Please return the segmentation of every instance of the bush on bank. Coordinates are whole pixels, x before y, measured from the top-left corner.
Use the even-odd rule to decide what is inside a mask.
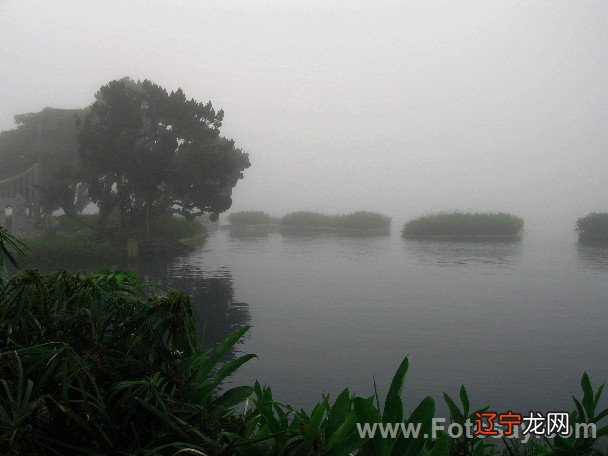
[[[80,215],[76,219],[65,215],[57,217],[58,224],[50,229],[47,236],[38,235],[26,240],[29,247],[27,262],[35,264],[70,262],[75,261],[88,264],[110,264],[126,255],[125,238],[132,238],[140,240],[146,240],[148,234],[140,231],[124,234],[125,239],[120,239],[100,241],[96,239],[93,227],[96,223],[97,214]],[[162,215],[150,220],[150,239],[185,239],[205,235],[205,227],[197,221],[189,221],[184,218],[168,215]],[[111,218],[109,226],[117,231],[117,219]]]
[[[505,213],[474,213],[454,212],[452,213],[441,213],[423,216],[409,221],[405,224],[402,233],[403,237],[430,236],[496,236],[517,237],[522,231],[524,222],[521,218]]]
[[[4,262],[15,262],[23,246],[0,228],[0,418],[0,454],[118,454],[162,455],[166,454],[231,455],[368,455],[381,456],[422,455],[426,456],[514,454],[590,455],[599,453],[597,439],[556,438],[551,444],[517,447],[510,443],[503,452],[487,440],[431,435],[431,421],[435,413],[435,399],[426,396],[410,413],[405,411],[401,397],[409,365],[406,357],[400,365],[381,404],[380,396],[360,397],[345,389],[333,400],[326,396],[308,413],[274,401],[270,387],[258,385],[223,388],[223,381],[255,355],[225,357],[249,328],[237,330],[215,348],[202,347],[197,337],[195,316],[188,296],[176,291],[154,296],[129,272],[109,271],[89,276],[62,270],[46,275],[30,269],[8,276]],[[575,400],[574,421],[598,423],[598,436],[606,435],[605,419],[608,410],[598,410],[602,388],[594,391],[586,374],[582,378],[583,398]],[[400,423],[420,423],[419,437],[360,437],[356,423]],[[465,388],[460,389],[458,401],[444,394],[452,422],[462,423],[475,415]]]
[[[54,264],[79,260],[86,261],[87,264],[109,264],[114,263],[116,259],[124,255],[124,249],[120,249],[116,244],[109,241],[99,242],[94,240],[91,233],[84,230],[71,232],[60,233],[48,238],[41,235],[36,236],[25,241],[29,247],[25,261],[29,264],[45,264],[49,263]]]
[[[198,220],[190,221],[182,217],[175,216],[168,214],[162,214],[150,218],[150,237],[156,239],[179,239],[188,238],[204,234],[205,229],[202,223]],[[88,214],[86,215],[80,215],[75,218],[64,215],[57,217],[58,225],[54,229],[58,235],[69,233],[82,233],[93,234],[93,227],[97,225],[98,214]],[[123,237],[128,238],[145,239],[149,234],[141,230],[133,230],[123,235]],[[113,214],[108,221],[108,226],[111,231],[118,231],[119,222],[116,214]]]
[[[281,220],[282,226],[303,228],[307,227],[322,228],[331,228],[335,227],[335,217],[330,215],[309,211],[297,211],[284,215]]]

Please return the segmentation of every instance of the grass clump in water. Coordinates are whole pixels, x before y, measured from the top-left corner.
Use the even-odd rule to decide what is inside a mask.
[[[454,212],[452,213],[442,213],[423,216],[409,221],[405,225],[402,232],[402,237],[447,236],[485,236],[516,237],[520,235],[524,223],[523,219],[506,213],[472,213]]]
[[[390,230],[391,218],[375,212],[362,211],[358,211],[349,214],[339,215],[336,218],[336,227],[340,228],[362,230]]]
[[[329,215],[316,212],[306,211],[299,211],[288,214],[283,217],[281,222],[283,226],[295,228],[312,228],[325,229],[348,230],[360,230],[364,231],[375,230],[386,230],[390,229],[391,218],[378,213],[365,211],[359,211],[347,214],[335,215]]]
[[[302,228],[308,228],[312,227],[317,228],[334,228],[336,225],[336,218],[335,216],[309,211],[296,211],[283,216],[281,222],[283,226]]]
[[[578,219],[575,226],[575,229],[578,233],[580,240],[597,240],[608,241],[608,212],[601,213],[591,213]]]

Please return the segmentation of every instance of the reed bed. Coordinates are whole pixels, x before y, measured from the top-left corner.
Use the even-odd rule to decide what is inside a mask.
[[[285,215],[281,221],[282,225],[286,227],[297,228],[306,228],[356,230],[366,231],[373,230],[390,230],[391,218],[375,212],[359,211],[347,214],[335,215],[331,215],[308,211],[298,211]]]
[[[505,213],[475,213],[454,212],[427,215],[408,221],[405,225],[402,232],[403,237],[448,236],[463,237],[478,237],[482,236],[509,237],[515,238],[521,234],[524,222],[521,218]]]
[[[608,241],[608,212],[601,213],[591,213],[578,219],[575,225],[575,229],[578,233],[580,240],[587,240]]]

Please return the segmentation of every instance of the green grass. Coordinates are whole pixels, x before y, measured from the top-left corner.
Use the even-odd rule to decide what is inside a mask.
[[[578,219],[575,226],[575,230],[578,232],[580,240],[601,240],[608,241],[608,212],[602,213],[591,213],[584,217]]]
[[[267,225],[278,224],[279,220],[261,211],[242,211],[233,213],[228,216],[228,221],[230,225],[235,226]]]
[[[197,220],[190,221],[182,217],[174,216],[168,214],[150,218],[150,236],[153,238],[166,239],[178,239],[194,237],[205,233],[205,229],[202,223]],[[78,215],[76,220],[66,215],[62,215],[57,218],[59,225],[56,229],[57,233],[80,233],[87,230],[87,226],[93,229],[96,225],[98,218],[97,214]],[[145,239],[146,233],[142,230],[130,232],[125,236],[140,239]],[[108,226],[110,230],[117,230],[118,226],[118,219],[113,214],[108,221]]]
[[[409,221],[405,224],[402,233],[403,237],[432,236],[488,236],[517,237],[523,229],[523,219],[506,213],[472,213],[455,212],[451,213],[441,213],[423,216]]]
[[[116,240],[99,241],[95,237],[94,227],[98,216],[93,214],[79,216],[77,221],[65,215],[58,216],[59,225],[55,227],[47,238],[41,235],[25,240],[29,247],[26,260],[27,264],[34,265],[73,263],[84,265],[115,264],[117,260],[124,258],[126,254],[126,246],[122,245]],[[180,217],[165,215],[151,220],[150,229],[150,235],[152,239],[187,239],[201,236],[206,233],[204,226],[196,220],[192,222]],[[127,237],[142,240],[146,239],[146,233],[138,231],[129,233]],[[114,224],[116,220],[111,220],[110,227]]]
[[[251,354],[226,357],[250,328],[240,328],[215,347],[202,347],[196,331],[195,313],[188,296],[176,290],[156,295],[127,271],[106,271],[100,274],[84,275],[62,270],[46,275],[31,269],[8,275],[3,264],[18,261],[21,245],[4,230],[0,231],[0,453],[10,455],[26,454],[47,455],[77,454],[150,455],[253,455],[410,456],[570,455],[606,454],[600,451],[597,438],[560,438],[523,447],[505,442],[510,447],[500,452],[492,440],[462,437],[431,436],[431,422],[435,414],[435,400],[431,395],[405,407],[402,396],[409,365],[408,357],[400,363],[385,395],[358,396],[346,388],[333,399],[326,395],[309,412],[274,401],[271,388],[259,384],[227,387],[226,379],[255,356]],[[574,398],[573,423],[595,423],[599,437],[608,433],[606,422],[608,411],[599,409],[603,386],[595,391],[586,373],[581,378],[582,398]],[[401,423],[419,424],[420,437],[360,437],[356,423]],[[464,385],[455,399],[444,393],[451,423],[463,424],[467,419],[474,421],[477,408],[473,407]]]
[[[81,263],[92,264],[109,264],[113,263],[125,253],[110,241],[99,242],[92,239],[92,233],[88,230],[81,230],[79,231],[60,233],[47,239],[42,236],[37,236],[23,241],[27,243],[29,249],[27,253],[26,260],[28,264],[43,264],[50,263],[54,264],[68,263],[74,261]]]
[[[391,221],[390,218],[375,212],[359,211],[347,214],[337,215],[329,215],[316,212],[303,211],[289,213],[283,217],[281,222],[283,226],[295,228],[317,228],[334,229],[357,230],[367,231],[372,230],[389,230]]]

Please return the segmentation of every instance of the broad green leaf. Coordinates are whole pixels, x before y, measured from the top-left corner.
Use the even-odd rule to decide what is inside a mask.
[[[354,409],[357,416],[357,422],[362,426],[367,422],[371,427],[375,423],[379,423],[382,421],[379,412],[372,404],[370,400],[356,397],[353,400]],[[381,437],[380,432],[377,432],[374,438],[365,443],[361,449],[361,454],[368,455],[383,456],[388,453],[388,440]]]
[[[460,397],[463,407],[463,413],[464,417],[468,417],[470,409],[470,404],[468,396],[466,389],[463,384],[462,386],[461,384],[460,393]]]
[[[226,391],[219,397],[213,401],[212,406],[222,409],[230,409],[243,402],[250,397],[253,392],[253,387],[247,386],[238,386],[230,389]]]
[[[382,420],[385,423],[398,423],[402,421],[403,415],[403,407],[401,397],[401,395],[403,388],[405,376],[407,372],[409,364],[408,358],[406,356],[401,363],[394,376],[386,398]]]
[[[319,432],[319,429],[325,413],[326,404],[325,399],[324,401],[316,405],[311,414],[310,419],[306,427],[306,431],[302,449],[307,454],[312,451],[314,442]]]

